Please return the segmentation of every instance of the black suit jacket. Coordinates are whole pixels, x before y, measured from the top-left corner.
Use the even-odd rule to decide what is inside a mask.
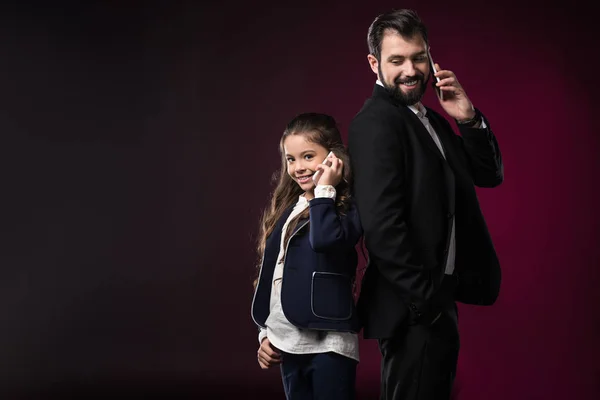
[[[354,178],[354,194],[364,231],[365,243],[369,253],[369,263],[362,284],[358,307],[366,338],[390,338],[404,322],[429,324],[435,317],[450,295],[454,300],[470,304],[489,305],[494,303],[499,293],[501,274],[497,256],[477,199],[475,187],[495,187],[503,181],[503,167],[498,144],[486,118],[487,129],[459,127],[461,137],[455,134],[447,120],[431,109],[427,108],[427,117],[438,135],[445,153],[445,160],[426,129],[412,110],[399,104],[379,85],[375,85],[373,93],[353,120],[349,130],[349,149]],[[458,282],[449,295],[440,290],[448,251],[453,217],[456,223],[456,249],[455,272]]]

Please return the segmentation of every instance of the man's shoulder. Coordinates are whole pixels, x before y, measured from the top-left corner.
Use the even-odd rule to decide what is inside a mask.
[[[393,105],[380,100],[371,98],[365,104],[359,112],[355,116],[349,125],[348,134],[348,139],[350,147],[362,146],[373,141],[381,141],[381,143],[390,143],[395,141],[398,137],[402,136],[406,125],[402,111]]]
[[[379,97],[370,97],[365,102],[362,107],[354,117],[351,122],[351,126],[360,125],[364,123],[373,123],[374,121],[381,122],[391,121],[399,116],[398,110],[397,110],[395,105]]]

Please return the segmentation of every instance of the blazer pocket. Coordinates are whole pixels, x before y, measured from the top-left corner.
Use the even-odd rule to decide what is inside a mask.
[[[332,320],[347,320],[351,318],[353,310],[352,283],[349,277],[343,274],[326,272],[313,272],[311,287],[311,305],[312,313],[317,317]]]

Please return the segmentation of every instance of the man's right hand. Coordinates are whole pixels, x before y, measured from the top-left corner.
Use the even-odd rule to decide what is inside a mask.
[[[281,355],[278,349],[272,346],[268,338],[264,338],[261,343],[257,353],[258,357],[258,363],[262,369],[268,369],[275,365],[281,364]]]

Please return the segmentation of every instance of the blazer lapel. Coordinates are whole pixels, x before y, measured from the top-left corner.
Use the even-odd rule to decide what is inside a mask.
[[[448,138],[444,127],[433,113],[428,111],[428,120],[438,137],[443,148],[445,157],[444,168],[444,174],[448,204],[448,210],[451,215],[454,215],[455,211],[455,187],[456,187],[454,170],[456,164],[454,151],[452,151],[453,147]]]
[[[444,160],[444,157],[437,146],[427,129],[416,114],[411,110],[407,107],[403,107],[403,112],[407,114],[407,117],[416,131],[418,139],[428,148],[437,155],[440,159]],[[437,129],[434,128],[437,134]]]
[[[447,134],[455,134],[452,132],[447,133],[446,129],[439,120],[437,116],[428,110],[428,119],[435,132],[436,132],[441,144],[444,151],[445,158],[452,168],[455,169],[457,162],[451,141]]]
[[[294,236],[295,235],[309,223],[309,219],[300,219],[297,224],[291,236],[290,237]]]

